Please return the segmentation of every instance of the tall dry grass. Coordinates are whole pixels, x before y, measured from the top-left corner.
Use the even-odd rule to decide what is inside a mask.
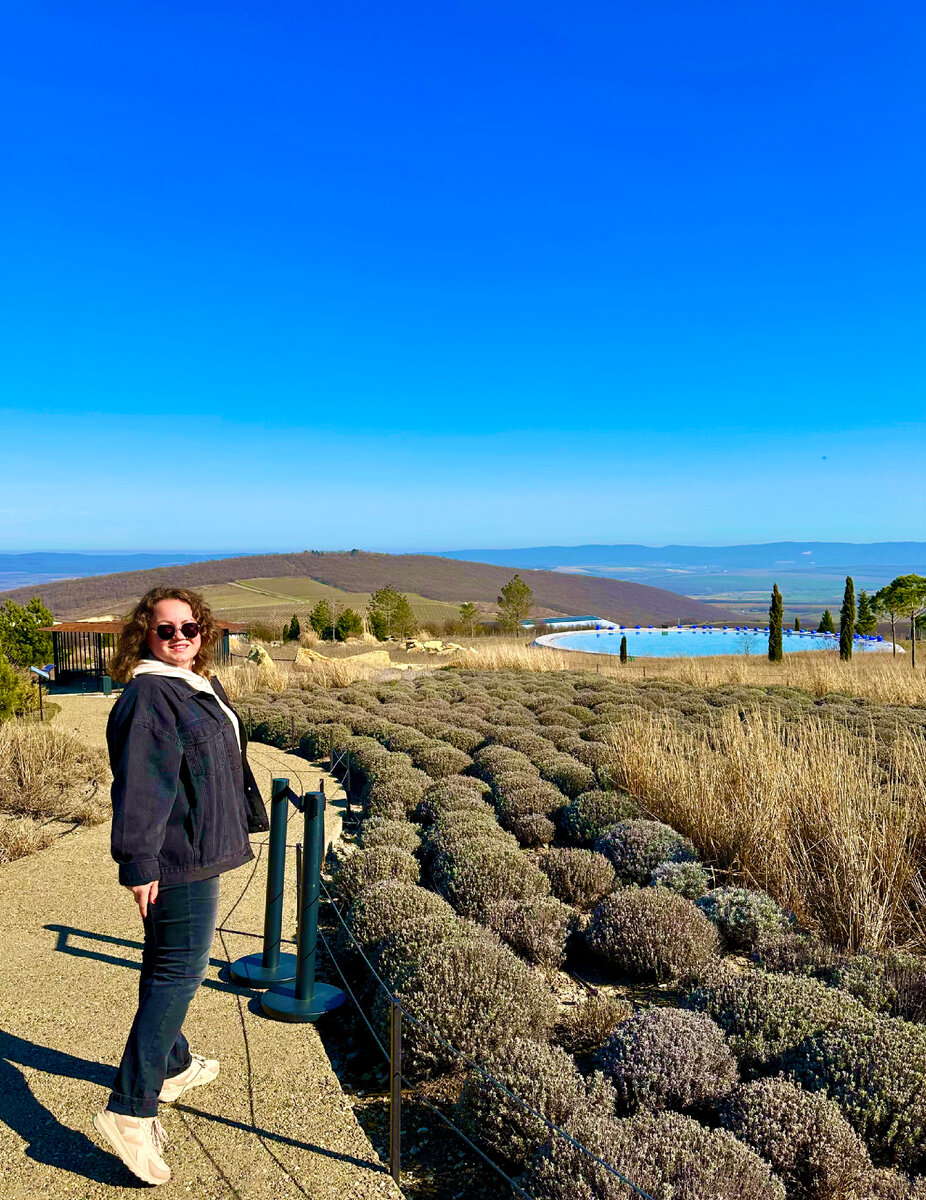
[[[786,722],[775,714],[726,712],[717,727],[685,730],[661,718],[643,717],[615,726],[612,737],[618,780],[654,818],[667,822],[694,840],[708,861],[730,872],[734,879],[765,890],[828,940],[852,950],[899,945],[926,952],[926,750],[921,739],[910,733],[900,734],[885,763],[885,748],[836,724],[815,719]]]
[[[848,662],[842,662],[835,651],[814,651],[784,656],[782,663],[773,664],[758,656],[736,656],[701,659],[670,659],[654,668],[647,663],[647,675],[665,675],[696,686],[713,687],[728,684],[768,686],[775,683],[805,690],[817,697],[836,692],[884,703],[909,705],[926,704],[926,673],[911,669],[909,655],[894,657],[887,653],[859,653]]]
[[[514,670],[543,672],[588,669],[588,660],[597,656],[533,646],[524,642],[487,640],[475,647],[467,649],[441,661],[442,666],[482,670]]]
[[[106,784],[109,779],[108,760],[103,751],[85,746],[74,736],[46,724],[11,722],[0,725],[0,863],[10,862],[44,847],[54,840],[58,831],[47,824],[60,821],[96,824],[106,819],[110,810]]]

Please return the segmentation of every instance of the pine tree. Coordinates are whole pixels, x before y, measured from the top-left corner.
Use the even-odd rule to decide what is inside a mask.
[[[332,640],[334,620],[331,607],[327,600],[321,599],[315,605],[311,611],[309,617],[310,624],[315,633],[323,639]]]
[[[335,633],[336,640],[343,642],[350,637],[360,637],[363,632],[362,620],[359,614],[352,609],[348,608],[341,613],[336,622]]]
[[[868,636],[875,634],[877,627],[877,619],[872,607],[867,591],[862,590],[859,598],[856,628],[859,633]]]
[[[835,633],[835,628],[832,615],[828,608],[824,612],[817,630],[818,633]]]
[[[479,611],[474,603],[466,602],[460,605],[460,620],[463,625],[469,627],[471,638],[475,636],[475,625],[479,618]]]
[[[417,623],[406,596],[387,585],[372,594],[368,607],[371,628],[375,636],[380,640],[390,637],[411,637],[415,632]]]
[[[507,632],[516,633],[520,631],[520,622],[528,617],[533,604],[533,594],[531,589],[521,578],[519,574],[515,574],[511,580],[505,585],[497,599],[499,620],[503,630]]]
[[[847,576],[842,607],[840,615],[840,636],[839,641],[840,651],[840,660],[849,661],[852,656],[854,631],[856,612],[856,604],[853,578]]]
[[[301,634],[301,627],[295,612],[292,617],[286,633],[285,641],[298,641]]]
[[[794,620],[794,630],[798,633],[801,629],[801,624],[799,616],[796,616]]]
[[[781,662],[783,657],[782,631],[783,621],[783,602],[781,594],[776,583],[774,583],[769,612],[768,659],[773,662]]]
[[[619,654],[619,660],[621,664],[626,664],[628,660],[627,643],[626,635],[622,635],[620,643]]]

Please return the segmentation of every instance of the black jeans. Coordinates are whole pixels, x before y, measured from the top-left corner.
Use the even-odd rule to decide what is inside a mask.
[[[219,876],[162,888],[144,920],[145,937],[139,991],[139,1004],[107,1106],[110,1111],[136,1117],[151,1117],[157,1115],[158,1099],[164,1080],[182,1072],[191,1062],[190,1050],[181,1028],[192,998],[205,976],[216,924],[219,893]]]

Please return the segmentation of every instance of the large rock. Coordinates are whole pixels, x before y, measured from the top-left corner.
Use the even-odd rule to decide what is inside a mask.
[[[247,661],[254,663],[261,667],[267,666],[270,667],[274,666],[273,660],[269,653],[261,643],[254,643],[250,652],[247,657]]]

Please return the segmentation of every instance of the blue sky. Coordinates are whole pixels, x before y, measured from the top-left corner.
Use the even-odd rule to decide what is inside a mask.
[[[719,544],[784,539],[881,540],[923,537],[926,160],[921,152],[926,104],[921,72],[926,10],[909,3],[624,3],[346,3],[329,7],[162,0],[144,5],[29,1],[5,4],[0,99],[5,119],[0,239],[5,284],[0,302],[0,548],[403,549],[603,542]]]

